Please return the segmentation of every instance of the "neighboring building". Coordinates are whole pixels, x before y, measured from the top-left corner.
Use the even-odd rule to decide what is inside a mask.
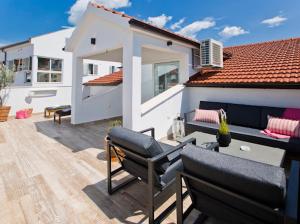
[[[75,70],[73,71],[72,120],[74,124],[122,116],[124,126],[134,130],[139,130],[150,127],[156,128],[156,137],[160,138],[171,134],[173,119],[177,116],[198,107],[200,100],[205,100],[235,103],[284,107],[300,107],[300,73],[300,45],[300,38],[225,48],[222,52],[211,60],[221,59],[220,68],[199,66],[197,58],[202,58],[207,63],[206,59],[210,59],[206,54],[200,53],[207,42],[202,43],[154,26],[122,13],[109,9],[91,2],[73,34],[67,41],[66,50],[73,53],[73,62]],[[84,59],[92,59],[114,61],[122,63],[123,70],[85,83],[85,88],[90,88],[88,93],[82,90],[82,66]],[[218,46],[212,50],[218,51]],[[91,40],[96,40],[93,44]]]
[[[74,28],[70,28],[34,37],[22,42],[17,43],[2,47],[0,47],[0,61],[4,62],[9,68],[15,72],[14,83],[6,91],[5,104],[12,106],[11,115],[15,114],[17,110],[25,108],[33,108],[34,113],[42,112],[46,106],[65,105],[71,105],[72,79],[72,53],[66,52],[64,50],[66,38],[69,38],[74,30]],[[87,81],[108,73],[110,72],[112,67],[120,66],[120,63],[111,63],[94,60],[85,61],[83,79]]]

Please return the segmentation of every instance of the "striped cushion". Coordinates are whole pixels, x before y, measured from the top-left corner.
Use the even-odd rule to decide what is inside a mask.
[[[219,124],[219,115],[218,111],[214,110],[208,110],[200,109],[196,109],[195,111],[195,115],[193,120],[196,121],[200,121],[210,123],[214,123]]]
[[[281,118],[278,118],[269,116],[268,120],[268,124],[266,130],[267,130],[273,133],[276,133],[292,137],[299,138],[300,138],[300,121],[298,120],[293,120]]]

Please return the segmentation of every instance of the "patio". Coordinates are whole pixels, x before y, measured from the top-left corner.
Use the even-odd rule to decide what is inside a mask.
[[[70,124],[69,120],[64,119],[61,125],[54,124],[52,119],[46,119],[39,115],[35,115],[31,118],[26,120],[18,120],[12,119],[5,123],[0,123],[0,223],[131,223],[143,223],[147,221],[146,210],[147,201],[140,200],[146,194],[146,189],[141,182],[131,185],[111,196],[107,195],[106,184],[106,165],[103,141],[108,125],[108,121],[104,121],[74,126]],[[175,223],[177,218],[174,211],[163,223]],[[195,211],[188,219],[194,219],[197,215]],[[207,220],[207,223],[217,223],[212,220]],[[175,198],[174,196],[166,204]]]

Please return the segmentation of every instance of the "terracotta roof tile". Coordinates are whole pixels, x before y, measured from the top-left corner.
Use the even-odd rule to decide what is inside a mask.
[[[195,86],[224,85],[233,84],[237,86],[246,84],[273,85],[279,84],[282,85],[300,85],[300,38],[293,38],[291,39],[265,42],[224,48],[224,53],[226,56],[224,59],[224,68],[222,69],[203,68],[200,72],[192,76],[187,83],[187,86]]]
[[[120,85],[118,84],[122,83],[122,79],[123,75],[122,70],[115,72],[98,78],[93,80],[87,81],[89,82],[84,83],[84,85],[89,86],[107,86]]]

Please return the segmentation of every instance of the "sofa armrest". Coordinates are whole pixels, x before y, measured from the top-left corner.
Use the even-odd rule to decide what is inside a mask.
[[[299,214],[300,210],[299,209],[299,202],[300,194],[299,196],[300,178],[300,162],[298,161],[292,161],[290,175],[288,181],[287,191],[285,209],[285,223],[295,223],[295,224],[299,222]]]
[[[184,118],[186,123],[189,119],[189,115],[195,112],[195,110],[194,110],[184,113]]]
[[[151,137],[155,138],[155,130],[152,126],[151,128],[148,128],[140,131],[140,133],[145,133],[151,131]]]
[[[162,153],[154,157],[148,159],[148,161],[153,162],[157,162],[163,159],[169,155],[170,154],[181,149],[189,143],[191,143],[195,145],[196,143],[196,139],[194,138],[190,138],[192,139],[189,139],[176,146],[174,146],[174,148],[164,152],[165,153]]]

